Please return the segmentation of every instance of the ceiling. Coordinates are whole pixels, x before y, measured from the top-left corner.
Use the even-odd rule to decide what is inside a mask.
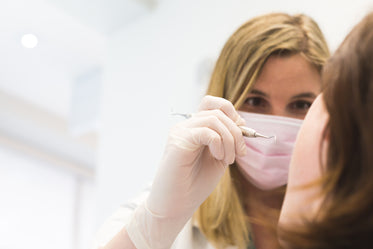
[[[148,14],[156,7],[156,0],[10,0],[2,0],[0,4],[0,90],[21,98],[48,111],[61,117],[68,118],[70,111],[70,103],[72,92],[72,85],[77,78],[94,69],[101,68],[104,64],[107,36],[136,19]],[[20,42],[23,35],[29,33],[35,34],[39,41],[38,45],[32,49],[23,47]]]
[[[78,19],[84,24],[93,28],[97,31],[103,34],[109,34],[129,23],[135,20],[142,15],[149,13],[149,11],[155,8],[156,4],[156,0],[77,0],[46,0],[50,3],[60,8],[68,14]]]

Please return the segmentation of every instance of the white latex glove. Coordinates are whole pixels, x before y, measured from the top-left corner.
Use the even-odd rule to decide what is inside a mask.
[[[247,152],[241,130],[237,127],[246,123],[240,117],[231,103],[223,98],[205,96],[201,104],[198,113],[193,114],[191,118],[180,123],[171,129],[163,157],[159,168],[153,183],[151,192],[146,202],[136,210],[127,228],[129,236],[138,249],[163,249],[170,248],[174,240],[185,224],[192,216],[195,211],[212,192],[223,175],[228,165],[233,163],[236,155],[243,155]]]

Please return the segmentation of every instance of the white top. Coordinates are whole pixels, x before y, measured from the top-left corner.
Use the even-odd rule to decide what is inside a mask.
[[[141,203],[145,201],[150,191],[150,187],[142,192],[138,197],[126,204],[121,206],[117,211],[108,218],[100,229],[94,241],[94,249],[97,249],[106,245],[126,224],[134,211]],[[189,220],[177,237],[171,248],[174,249],[213,249],[216,248],[212,246],[201,232],[198,227]],[[237,247],[230,246],[232,247],[227,247],[227,249],[236,249]]]

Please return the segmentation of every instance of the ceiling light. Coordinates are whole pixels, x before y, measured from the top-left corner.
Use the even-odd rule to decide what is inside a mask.
[[[38,42],[38,41],[37,37],[33,34],[26,34],[22,36],[21,42],[24,47],[29,48],[35,48],[37,46]]]

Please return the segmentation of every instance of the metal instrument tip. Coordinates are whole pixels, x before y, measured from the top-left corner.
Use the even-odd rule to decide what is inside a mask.
[[[276,139],[276,136],[266,136],[257,132],[255,133],[255,137],[259,137],[268,139],[272,139],[272,138]]]

